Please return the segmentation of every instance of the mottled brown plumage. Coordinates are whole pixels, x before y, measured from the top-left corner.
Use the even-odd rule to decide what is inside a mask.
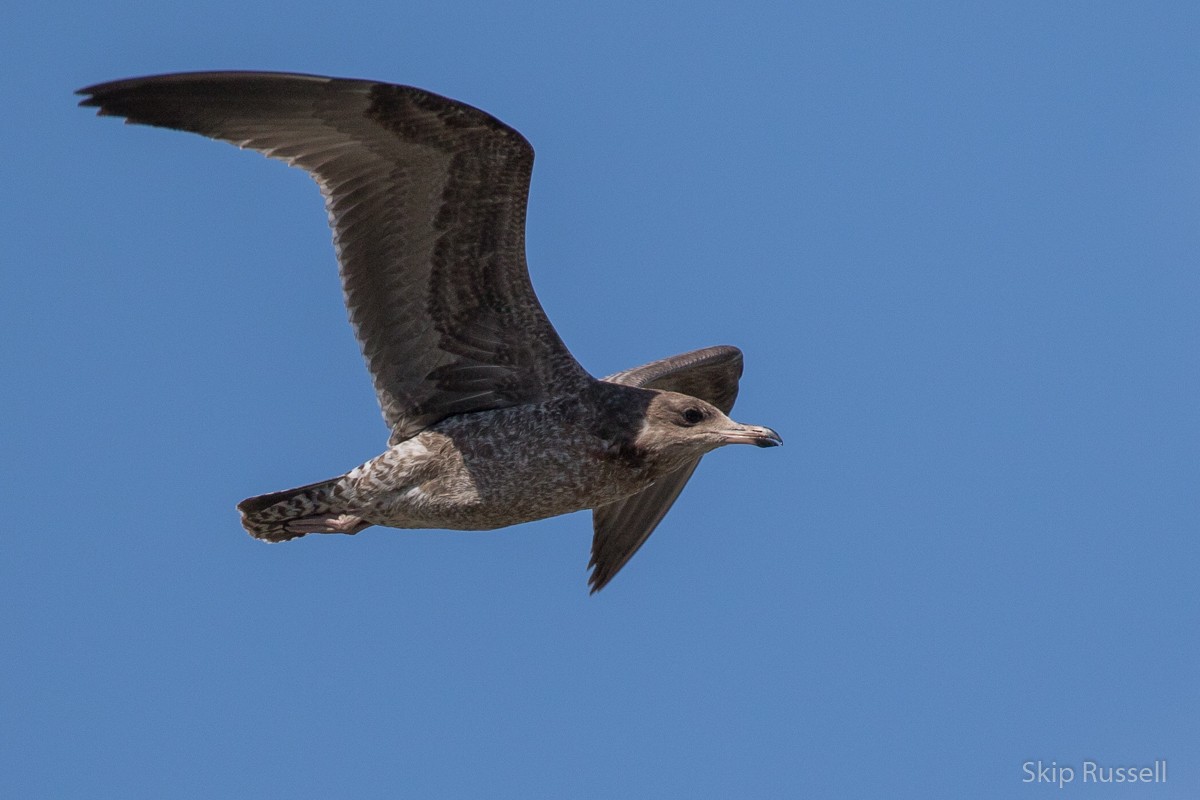
[[[775,432],[729,421],[742,367],[741,351],[731,347],[707,348],[595,380],[575,361],[546,317],[530,284],[524,256],[524,226],[533,150],[520,134],[479,109],[415,88],[375,82],[278,73],[210,72],[136,78],[88,87],[82,104],[133,123],[190,131],[264,153],[308,171],[320,186],[329,212],[349,315],[362,348],[391,437],[385,453],[336,479],[246,500],[239,505],[247,531],[275,542],[315,532],[355,533],[372,524],[404,528],[490,529],[586,508],[594,508],[593,592],[607,583],[645,541],[679,494],[704,452],[726,443],[778,444]]]

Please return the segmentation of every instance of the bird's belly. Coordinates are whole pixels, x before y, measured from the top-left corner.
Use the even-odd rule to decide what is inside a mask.
[[[649,486],[650,478],[640,469],[609,458],[599,448],[578,448],[572,451],[526,452],[515,442],[501,448],[451,448],[434,433],[422,433],[418,438],[401,444],[350,474],[357,475],[358,500],[355,514],[371,524],[402,528],[436,528],[462,530],[489,530],[608,504]]]
[[[383,499],[384,517],[373,523],[400,527],[423,527],[465,530],[488,530],[565,514],[609,503],[633,493],[642,487],[635,476],[613,476],[609,470],[583,470],[552,472],[540,469],[532,471],[512,470],[499,479],[494,476],[486,481],[466,481],[455,477],[402,488]]]

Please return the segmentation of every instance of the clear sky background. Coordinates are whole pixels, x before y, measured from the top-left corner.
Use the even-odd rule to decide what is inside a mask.
[[[0,34],[4,89],[2,192],[3,530],[0,534],[0,795],[16,798],[1055,797],[1055,786],[1022,784],[1024,761],[1128,766],[1169,759],[1167,785],[1065,788],[1075,797],[1200,797],[1200,358],[1200,6],[1194,3],[712,3],[22,3],[7,10]],[[411,83],[481,106],[523,132],[537,148],[528,233],[532,278],[552,320],[581,362],[598,375],[696,347],[731,342],[747,352],[737,418],[778,428],[782,449],[730,448],[710,455],[658,532],[605,592],[586,594],[590,515],[578,514],[492,533],[373,531],[267,547],[242,532],[233,505],[245,496],[330,477],[378,453],[387,436],[343,310],[322,201],[303,173],[197,136],[125,126],[75,107],[74,89],[99,81],[158,72],[219,68],[291,70]]]

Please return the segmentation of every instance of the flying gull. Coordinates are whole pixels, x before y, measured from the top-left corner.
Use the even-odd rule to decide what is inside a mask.
[[[574,359],[548,320],[529,281],[523,234],[534,150],[521,134],[479,109],[414,87],[286,73],[206,72],[134,78],[82,88],[82,104],[133,123],[190,131],[262,153],[306,170],[319,184],[329,213],[349,317],[371,374],[390,436],[386,452],[334,479],[243,500],[238,506],[244,527],[256,538],[276,543],[314,533],[354,534],[370,526],[486,530],[592,508],[594,532],[589,583],[594,593],[605,586],[648,538],[680,493],[704,454],[725,444],[779,445],[782,439],[771,428],[738,424],[729,418],[744,363],[737,347],[717,346],[678,355],[596,380]]]

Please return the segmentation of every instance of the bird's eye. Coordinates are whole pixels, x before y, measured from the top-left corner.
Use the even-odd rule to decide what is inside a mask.
[[[685,410],[682,415],[685,422],[690,425],[696,425],[704,419],[704,414],[699,408],[692,407]]]

